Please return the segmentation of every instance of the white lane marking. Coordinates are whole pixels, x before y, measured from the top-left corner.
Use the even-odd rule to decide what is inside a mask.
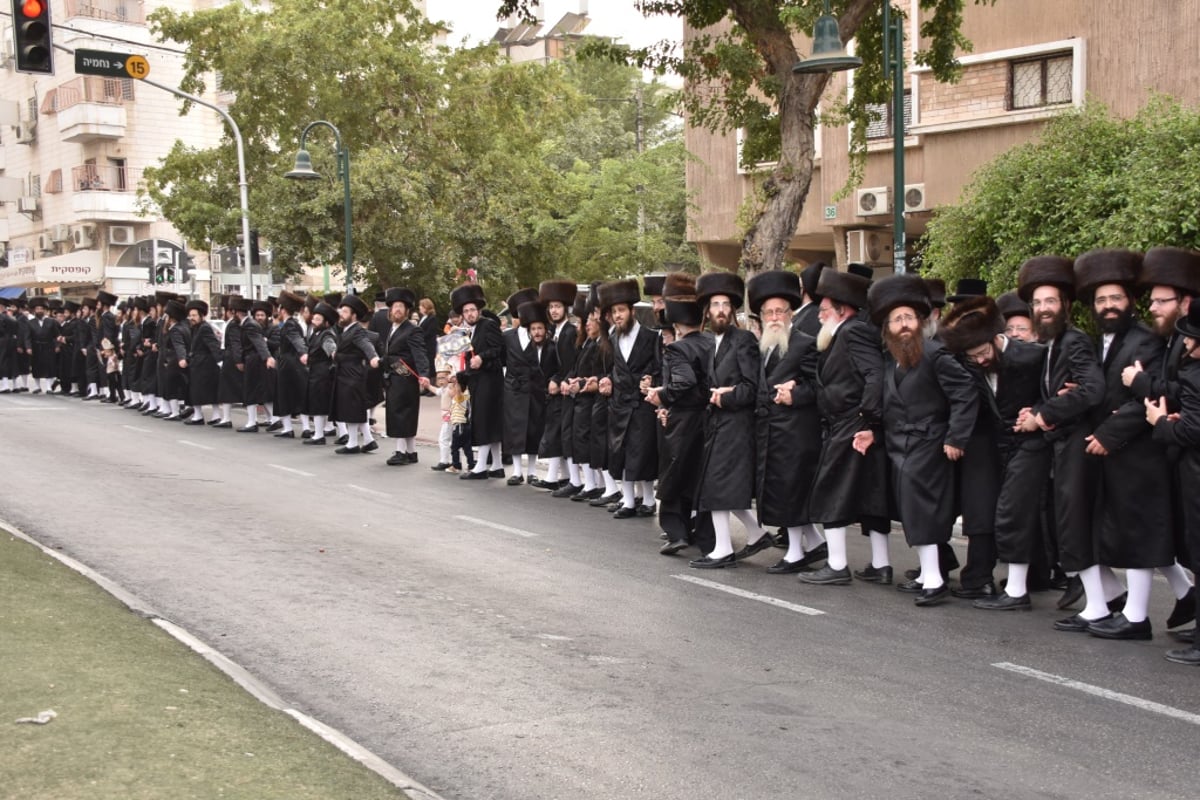
[[[1028,677],[1073,689],[1105,699],[1125,704],[1144,710],[1170,717],[1196,725],[1200,725],[1200,715],[1145,699],[1096,686],[1020,665],[1005,662],[991,664],[994,667]]]
[[[473,517],[461,515],[456,515],[455,519],[474,524],[513,534],[527,538],[533,538],[539,536],[536,533],[504,525]]]
[[[824,615],[825,611],[778,599],[770,596],[759,594],[694,576],[682,574],[677,574],[670,577],[717,590],[736,596],[760,602],[810,616]]]
[[[148,429],[138,427],[129,425],[122,425],[122,427],[127,429],[133,431],[141,433],[151,433],[152,431]]]
[[[176,440],[181,444],[204,450],[214,450],[215,448],[208,446],[196,443],[186,440]]]
[[[390,498],[393,496],[387,493],[381,492],[354,484],[347,484],[348,487],[367,494],[383,498]]]
[[[268,466],[283,471],[305,477],[315,477],[315,474],[277,464],[270,463],[266,465]]]

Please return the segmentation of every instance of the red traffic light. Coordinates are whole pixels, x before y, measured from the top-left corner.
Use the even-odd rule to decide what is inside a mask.
[[[21,7],[21,11],[24,16],[29,19],[36,19],[42,15],[44,7],[40,0],[24,0]]]
[[[53,47],[49,4],[47,0],[12,0],[11,4],[14,21],[14,30],[16,69],[20,72],[36,74],[53,74]]]

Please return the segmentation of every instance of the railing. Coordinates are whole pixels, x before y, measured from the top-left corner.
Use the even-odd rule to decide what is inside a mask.
[[[85,17],[109,21],[140,25],[145,24],[145,16],[143,3],[133,0],[65,0],[66,18],[79,17]]]
[[[74,191],[96,191],[135,192],[141,177],[141,171],[124,166],[85,164],[72,168],[72,186]]]
[[[79,76],[51,90],[45,95],[40,109],[43,114],[53,114],[82,102],[103,104],[118,105],[133,101],[134,97],[133,79],[107,78],[95,76]]]

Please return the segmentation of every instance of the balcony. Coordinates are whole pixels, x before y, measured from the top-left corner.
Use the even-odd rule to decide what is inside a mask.
[[[71,204],[75,219],[82,221],[121,222],[129,223],[143,221],[139,208],[136,189],[141,178],[140,171],[121,166],[86,164],[71,168],[72,191]]]
[[[129,24],[134,25],[145,25],[145,17],[143,4],[137,0],[66,0],[65,7],[67,18],[82,17]]]
[[[60,137],[64,142],[81,143],[117,140],[125,135],[127,119],[124,104],[133,100],[133,81],[126,79],[114,79],[87,76],[75,78],[48,92],[42,101],[41,113],[56,115]]]

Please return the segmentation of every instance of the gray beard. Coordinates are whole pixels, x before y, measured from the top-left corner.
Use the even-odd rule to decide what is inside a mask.
[[[790,329],[786,326],[778,328],[769,325],[764,328],[759,342],[760,352],[764,357],[768,356],[773,348],[778,348],[778,353],[781,358],[787,355],[790,339]]]
[[[828,349],[831,344],[839,321],[833,320],[824,323],[818,333],[817,340],[817,348],[819,352],[823,352]]]

